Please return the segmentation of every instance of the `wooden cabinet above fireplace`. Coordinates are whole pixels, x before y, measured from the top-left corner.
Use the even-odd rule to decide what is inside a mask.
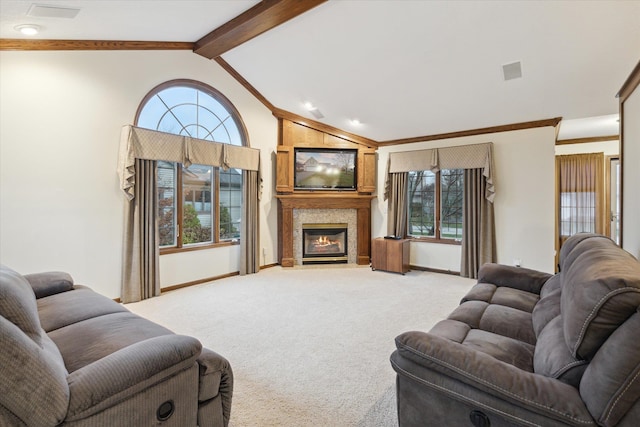
[[[280,140],[276,154],[276,191],[281,194],[298,192],[307,190],[296,190],[295,185],[296,164],[295,157],[295,148],[342,149],[348,149],[357,150],[356,164],[356,189],[343,191],[352,191],[361,194],[370,194],[376,191],[376,149],[369,145],[353,141],[320,131],[293,121],[281,118],[279,122]]]
[[[295,214],[304,210],[332,210],[350,210],[355,212],[354,235],[357,239],[355,255],[355,264],[368,265],[370,260],[371,216],[371,200],[375,197],[376,185],[376,148],[377,144],[373,141],[331,128],[316,122],[308,122],[303,118],[289,114],[284,116],[275,113],[279,120],[279,143],[276,154],[276,187],[278,203],[278,260],[283,267],[291,267],[301,261],[294,257],[294,234],[299,232],[293,229]],[[310,151],[328,151],[343,150],[350,153],[357,153],[355,162],[339,167],[342,174],[349,170],[356,181],[354,188],[349,189],[339,188],[326,189],[320,188],[312,190],[297,188],[295,184],[296,169],[295,152]],[[304,169],[298,164],[298,172]]]

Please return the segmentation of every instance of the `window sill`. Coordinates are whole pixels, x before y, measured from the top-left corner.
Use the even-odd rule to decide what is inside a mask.
[[[186,252],[196,251],[210,249],[218,248],[222,247],[235,246],[240,244],[240,239],[234,239],[234,240],[215,243],[210,243],[198,245],[194,245],[177,248],[179,247],[160,248],[160,255],[165,255]]]
[[[438,244],[455,245],[459,246],[461,245],[461,241],[459,241],[451,239],[438,239],[430,237],[420,237],[408,236],[407,238],[411,240],[412,242],[425,243],[433,243]]]

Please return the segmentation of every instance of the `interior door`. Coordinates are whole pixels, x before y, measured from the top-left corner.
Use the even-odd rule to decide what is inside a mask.
[[[607,200],[607,211],[609,218],[609,222],[608,233],[610,238],[620,245],[620,163],[619,157],[612,156],[607,158],[607,175],[609,183],[607,189],[609,194]]]

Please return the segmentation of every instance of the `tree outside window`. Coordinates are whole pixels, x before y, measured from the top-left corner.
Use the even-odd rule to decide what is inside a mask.
[[[164,249],[211,245],[220,242],[240,239],[240,223],[242,208],[242,172],[236,169],[222,170],[216,167],[194,164],[187,167],[179,163],[157,161],[158,220],[160,247]],[[147,95],[140,107],[136,123],[140,127],[222,143],[243,146],[246,139],[244,129],[238,113],[232,105],[222,94],[199,82],[178,80],[160,85]]]
[[[428,170],[422,171],[409,171],[408,200],[408,227],[407,234],[412,237],[419,238],[430,238],[442,240],[454,240],[458,241],[462,239],[462,217],[464,181],[464,173],[462,169],[444,169],[435,173]]]

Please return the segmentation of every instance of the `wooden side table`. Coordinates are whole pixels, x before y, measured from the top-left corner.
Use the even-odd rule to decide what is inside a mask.
[[[394,239],[376,238],[372,240],[372,251],[371,266],[372,270],[381,270],[404,274],[410,270],[409,264],[410,262],[410,239]]]

